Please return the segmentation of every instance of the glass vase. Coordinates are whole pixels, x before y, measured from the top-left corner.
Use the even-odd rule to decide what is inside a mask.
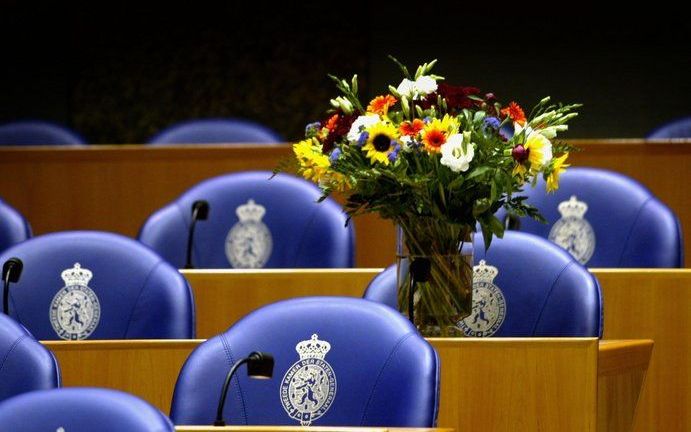
[[[399,220],[397,238],[397,277],[399,310],[411,320],[424,337],[464,337],[463,333],[456,324],[470,314],[472,307],[473,245],[473,229],[466,225],[445,223],[434,218],[416,218],[402,222]],[[414,293],[411,297],[411,287]]]

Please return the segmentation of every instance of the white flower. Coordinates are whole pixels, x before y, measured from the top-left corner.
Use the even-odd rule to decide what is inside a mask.
[[[409,80],[410,79],[403,79],[397,88],[397,92],[402,96],[406,96],[410,99],[412,97],[415,91],[415,84],[414,82]]]
[[[437,85],[436,81],[432,78],[428,76],[420,76],[415,82],[415,88],[418,93],[422,95],[426,95],[435,92],[437,89]]]
[[[463,150],[463,134],[452,134],[441,147],[441,152],[442,156],[440,162],[444,165],[448,167],[454,172],[463,172],[468,170],[469,164],[472,160],[474,156],[474,145],[471,143],[467,143],[466,151]]]
[[[414,81],[407,79],[403,79],[397,88],[397,92],[402,96],[406,97],[409,99],[413,99],[435,92],[437,89],[437,84],[435,80],[428,76],[422,76]]]
[[[360,116],[354,121],[347,135],[348,140],[352,143],[354,143],[358,141],[363,130],[381,121],[379,115],[373,114],[367,114],[369,115]]]

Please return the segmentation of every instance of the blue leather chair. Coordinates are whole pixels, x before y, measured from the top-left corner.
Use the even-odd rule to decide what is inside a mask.
[[[18,146],[43,145],[82,145],[86,143],[77,133],[57,124],[43,121],[19,121],[0,125],[0,145],[14,145]]]
[[[31,228],[27,220],[16,210],[0,199],[0,252],[1,252],[11,246],[30,238],[32,233]]]
[[[283,142],[282,138],[274,131],[262,125],[251,121],[239,119],[199,119],[178,123],[167,128],[159,133],[149,140],[149,144],[159,145],[178,144],[211,143],[250,143],[277,144]]]
[[[60,383],[60,374],[58,365],[53,354],[37,341],[33,337],[25,328],[8,316],[0,313],[0,402],[13,397],[22,393],[59,387]],[[1,429],[7,426],[0,422]]]
[[[151,250],[131,239],[111,233],[84,231],[73,231],[38,236],[12,247],[0,256],[0,264],[12,256],[23,260],[23,270],[20,280],[10,288],[10,315],[28,328],[37,339],[147,339],[166,338],[181,339],[194,337],[194,305],[191,290],[182,275]]]
[[[229,367],[240,357],[257,350],[272,353],[275,358],[274,377],[270,380],[251,380],[242,370],[233,377],[224,409],[224,416],[228,424],[242,425],[382,426],[431,427],[436,421],[439,393],[439,360],[436,352],[403,316],[388,307],[361,299],[336,297],[305,297],[271,304],[252,312],[223,333],[204,342],[190,355],[182,369],[174,391],[171,416],[175,424],[211,424],[214,420],[222,384]]]
[[[582,263],[590,267],[654,268],[659,267],[672,268],[683,267],[683,238],[679,221],[673,211],[658,199],[645,187],[631,178],[615,172],[596,168],[572,167],[561,176],[559,189],[553,193],[547,193],[542,178],[534,188],[526,188],[524,194],[528,196],[527,202],[538,208],[549,223],[544,225],[529,218],[521,218],[519,229],[554,241],[569,250]]]
[[[652,131],[647,137],[649,139],[661,139],[684,138],[691,138],[691,117],[685,117],[668,123],[661,126]]]
[[[40,391],[24,394],[0,404],[0,424],[3,430],[15,432],[90,432],[94,431],[105,432],[174,432],[174,427],[170,420],[156,408],[145,401],[133,395],[111,389],[70,387],[66,388]]]
[[[288,174],[281,174],[270,180],[271,172],[257,171],[230,174],[209,179],[191,188],[177,199],[151,215],[140,231],[139,240],[152,248],[177,268],[184,267],[192,205],[196,200],[206,200],[209,204],[208,220],[196,222],[192,264],[198,268],[297,268],[352,267],[354,262],[354,245],[352,224],[345,228],[346,217],[340,205],[330,198],[317,204],[320,192],[314,184]]]
[[[481,235],[475,235],[474,248],[475,271],[474,276],[473,309],[470,316],[461,321],[459,327],[469,336],[524,337],[598,337],[602,335],[602,304],[600,287],[597,279],[565,251],[548,241],[533,235],[507,230],[503,239],[495,238],[487,252]],[[397,309],[396,265],[391,265],[372,280],[365,291],[364,298],[382,303]]]

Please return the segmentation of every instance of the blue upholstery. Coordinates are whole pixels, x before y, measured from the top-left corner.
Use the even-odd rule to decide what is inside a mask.
[[[649,139],[661,139],[684,138],[691,138],[691,117],[685,117],[665,124],[652,131],[647,137]]]
[[[25,218],[16,210],[0,199],[0,252],[15,244],[23,241],[31,237],[31,227]]]
[[[514,337],[597,337],[602,335],[602,305],[600,287],[596,278],[566,252],[548,241],[533,235],[508,230],[503,239],[495,238],[487,252],[481,235],[475,235],[474,260],[476,264],[482,260],[498,269],[498,274],[492,283],[502,291],[505,302],[505,313],[503,319],[487,323],[488,332],[482,336]],[[391,265],[372,280],[366,290],[364,297],[397,308],[396,265]],[[476,321],[478,295],[474,293],[475,306],[470,317],[465,319],[466,324]],[[478,278],[474,278],[474,285],[478,284]],[[475,330],[468,335],[478,335]]]
[[[177,144],[212,143],[258,143],[267,144],[282,143],[282,139],[277,133],[266,127],[254,122],[238,119],[200,119],[178,123],[169,127],[150,139],[149,144],[160,145]]]
[[[58,366],[53,354],[37,341],[33,337],[25,328],[8,316],[0,313],[0,402],[4,400],[25,392],[55,388],[60,385],[60,374]],[[0,430],[4,428],[4,424],[0,421]]]
[[[190,189],[177,199],[149,217],[139,234],[139,240],[152,248],[177,268],[184,266],[192,203],[197,200],[206,200],[210,204],[208,220],[196,222],[192,264],[198,268],[297,268],[352,267],[354,260],[354,245],[352,224],[345,228],[346,216],[338,203],[331,199],[316,203],[321,193],[316,186],[302,179],[282,173],[270,180],[271,172],[257,171],[230,174],[209,179]],[[239,221],[238,208],[250,208],[250,223]],[[262,206],[266,213],[261,213],[257,206]],[[256,204],[246,207],[251,199]]]
[[[683,238],[679,221],[671,209],[661,202],[645,187],[631,178],[612,171],[593,168],[574,167],[569,169],[561,176],[559,189],[553,193],[546,193],[542,178],[534,188],[526,188],[527,202],[537,207],[549,223],[543,224],[528,218],[520,219],[520,230],[548,238],[553,227],[563,217],[558,208],[560,203],[569,201],[572,196],[587,204],[587,210],[582,218],[588,222],[594,236],[594,247],[591,254],[583,245],[587,243],[585,231],[580,231],[582,244],[576,243],[576,256],[583,259],[578,260],[589,267],[601,267],[650,268],[663,267],[670,268],[683,267]],[[563,238],[564,244],[571,244],[567,239]]]
[[[7,250],[0,258],[1,263],[11,257],[19,257],[24,265],[20,281],[10,287],[10,315],[28,328],[37,339],[129,339],[194,338],[194,305],[191,291],[182,275],[152,251],[131,239],[111,233],[83,231],[75,231],[50,234],[32,238]]]
[[[435,424],[438,405],[439,379],[439,361],[436,352],[398,312],[379,304],[354,298],[330,297],[307,297],[279,302],[261,308],[249,314],[226,331],[202,344],[190,356],[181,371],[174,393],[170,418],[177,424],[211,424],[214,420],[222,383],[227,372],[235,361],[253,351],[266,351],[275,356],[274,377],[270,380],[251,380],[243,369],[233,378],[223,414],[229,425],[300,425],[298,412],[287,401],[284,409],[284,400],[313,400],[325,403],[315,412],[324,414],[306,421],[314,426],[389,426],[430,427]],[[300,362],[298,343],[303,353],[303,366],[312,362],[317,365],[302,373],[321,372],[320,391],[307,394],[301,384],[310,380],[294,382],[290,392],[281,382],[306,377],[301,373],[293,374],[293,365]],[[317,343],[322,349],[325,341],[331,346],[328,352],[315,348]],[[312,353],[320,353],[328,366],[323,365]],[[301,343],[313,341],[310,345]]]
[[[42,121],[16,121],[18,122],[8,123],[0,126],[0,145],[15,145],[19,146],[30,145],[81,145],[85,144],[84,140],[76,133],[60,125]]]
[[[67,388],[39,391],[22,395],[0,404],[0,424],[3,431],[22,432],[151,432],[174,432],[174,427],[169,419],[156,408],[145,401],[133,395],[111,389],[71,387]]]

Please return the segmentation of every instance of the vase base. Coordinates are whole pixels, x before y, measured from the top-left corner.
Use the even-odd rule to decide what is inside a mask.
[[[423,337],[444,337],[453,338],[466,337],[466,336],[461,329],[455,326],[447,326],[443,328],[439,326],[433,325],[417,325],[418,330]]]

